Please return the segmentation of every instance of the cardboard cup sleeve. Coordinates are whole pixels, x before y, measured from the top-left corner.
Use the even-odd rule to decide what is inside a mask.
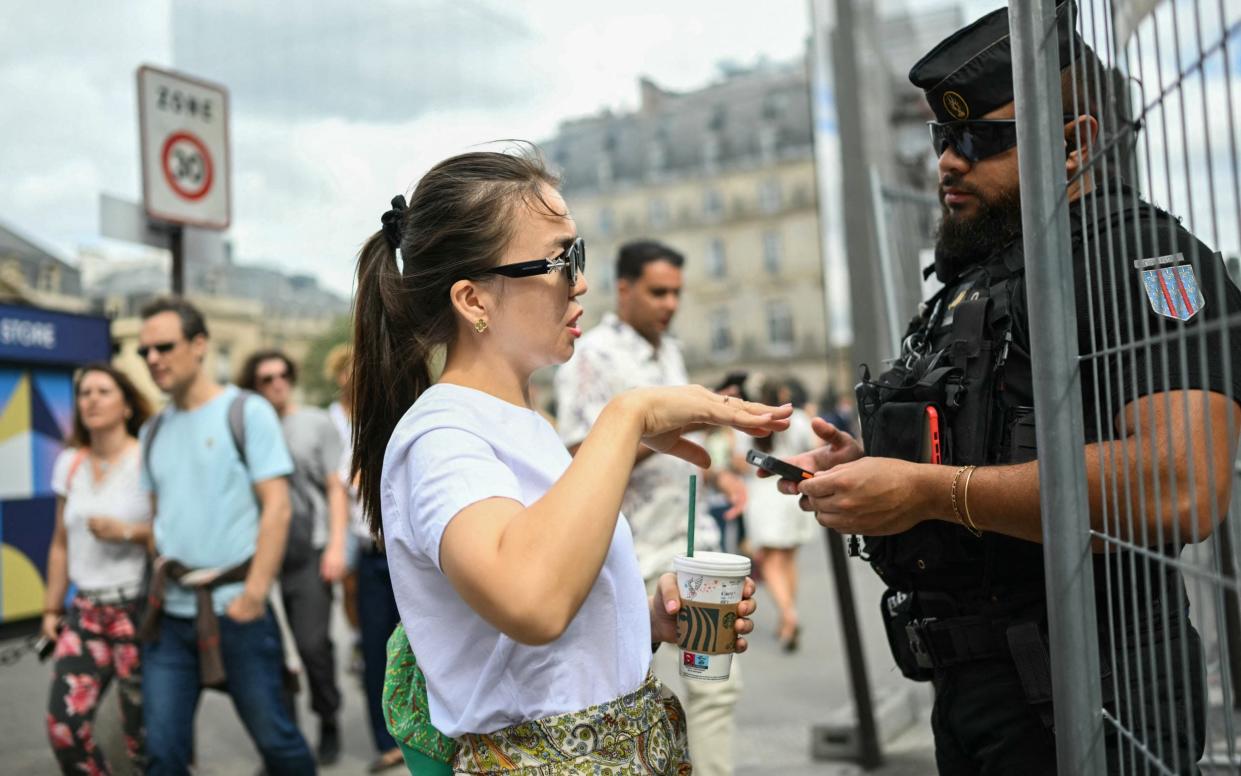
[[[735,652],[736,646],[735,623],[738,617],[738,603],[722,604],[682,600],[682,606],[677,622],[678,645],[681,649],[702,654],[725,654]]]

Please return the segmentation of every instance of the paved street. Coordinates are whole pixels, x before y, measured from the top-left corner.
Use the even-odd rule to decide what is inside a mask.
[[[746,684],[739,712],[739,738],[736,752],[737,776],[766,776],[841,775],[862,773],[856,765],[839,761],[816,761],[811,758],[812,727],[842,716],[850,695],[836,608],[830,589],[825,546],[818,542],[804,547],[799,559],[802,572],[801,612],[803,621],[802,651],[789,656],[780,651],[774,639],[775,614],[761,587],[758,627],[745,661]],[[896,775],[933,773],[934,769],[928,723],[929,695],[905,681],[891,664],[877,612],[880,583],[864,564],[853,560],[853,574],[871,678],[877,696],[890,698],[889,707],[897,704],[906,717],[911,699],[921,704],[920,723],[886,747],[887,764],[875,773]],[[0,668],[0,689],[6,701],[0,709],[0,773],[41,774],[56,771],[42,728],[49,670],[28,656],[18,665]],[[224,695],[207,692],[200,703],[197,741],[200,776],[248,776],[258,771],[258,757]],[[326,774],[359,774],[373,757],[358,684],[350,674],[342,673],[345,695],[342,723],[344,751],[340,764],[322,771]],[[117,741],[117,715],[115,701],[105,697],[99,723],[110,743]],[[347,662],[346,628],[338,610],[336,628],[342,672]],[[317,733],[303,693],[301,723],[310,738]]]

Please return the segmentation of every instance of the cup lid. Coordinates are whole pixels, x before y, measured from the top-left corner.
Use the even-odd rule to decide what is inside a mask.
[[[692,558],[682,555],[675,556],[673,560],[674,570],[685,573],[727,577],[744,577],[750,574],[751,568],[751,560],[745,556],[728,553],[705,551],[696,552]]]

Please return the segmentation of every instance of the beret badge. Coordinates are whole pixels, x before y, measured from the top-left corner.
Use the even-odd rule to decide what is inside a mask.
[[[945,109],[955,120],[966,120],[969,116],[969,106],[963,97],[958,93],[954,91],[945,91],[942,97],[942,101]]]

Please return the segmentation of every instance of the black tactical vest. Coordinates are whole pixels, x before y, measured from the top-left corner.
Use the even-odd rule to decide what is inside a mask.
[[[893,366],[873,380],[865,367],[856,394],[867,455],[919,461],[928,405],[937,411],[941,432],[942,463],[985,465],[1027,462],[1036,457],[1031,369],[1025,320],[1015,321],[1013,300],[1024,294],[1024,268],[1019,240],[981,265],[970,269],[929,301],[908,328],[900,357]],[[900,535],[865,538],[865,556],[889,586],[902,591],[946,592],[958,598],[1023,605],[1044,596],[1042,545],[991,533],[976,538],[961,525],[931,519]]]
[[[856,393],[867,454],[919,461],[925,405],[936,406],[944,438],[942,462],[953,466],[1025,463],[1037,458],[1023,250],[1019,239],[966,272],[926,303],[908,328],[900,359],[874,380],[864,371]],[[979,539],[958,524],[931,519],[900,535],[866,538],[865,556],[889,586],[899,591],[945,592],[962,604],[1009,611],[1046,599],[1042,545],[988,532]],[[1115,243],[1117,273],[1132,271],[1131,259],[1189,249],[1195,238],[1181,230],[1175,218],[1141,200],[1132,189],[1116,183],[1084,206],[1081,200],[1070,205],[1070,234],[1080,299],[1085,277],[1087,232]],[[1123,552],[1095,556],[1096,595],[1127,590],[1134,580],[1132,567],[1147,568],[1147,562]],[[1152,569],[1153,586],[1174,603],[1185,601],[1184,585],[1175,567]],[[1083,388],[1086,442],[1096,442],[1094,393]],[[1223,269],[1201,260],[1204,284],[1225,282]],[[1178,557],[1182,544],[1160,548],[1166,557]],[[1109,558],[1114,566],[1111,583],[1105,579]],[[1201,256],[1210,257],[1209,249],[1199,245]]]

